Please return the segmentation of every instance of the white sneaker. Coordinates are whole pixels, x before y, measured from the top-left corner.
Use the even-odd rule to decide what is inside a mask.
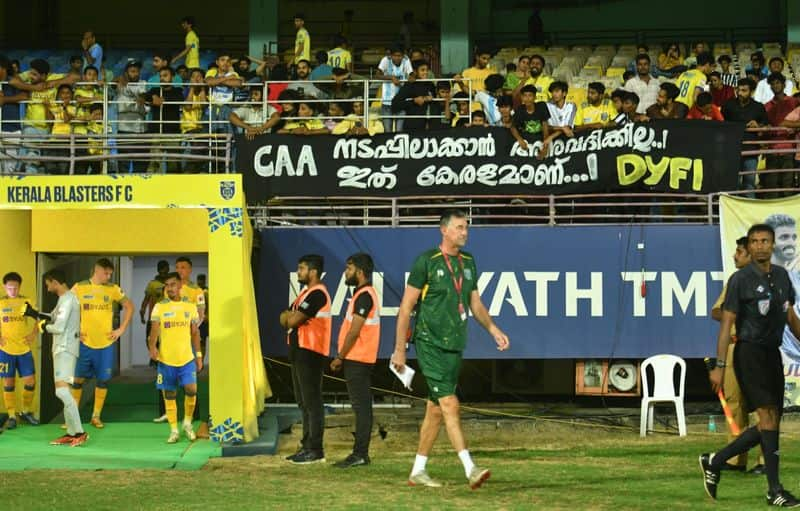
[[[197,439],[195,432],[193,431],[193,427],[191,422],[184,422],[183,425],[183,429],[187,438],[188,439],[193,442]]]
[[[410,476],[407,482],[408,486],[420,486],[437,488],[443,485],[430,477],[427,472],[423,470],[417,474]]]
[[[179,441],[180,435],[178,431],[174,430],[172,431],[171,431],[170,435],[167,441],[168,444],[173,444],[178,442]]]
[[[165,414],[161,416],[153,419],[153,422],[156,423],[162,423],[167,422],[168,418],[166,414]]]

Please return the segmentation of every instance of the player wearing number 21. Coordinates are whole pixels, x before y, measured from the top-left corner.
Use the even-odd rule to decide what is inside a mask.
[[[148,343],[151,358],[158,361],[157,378],[157,388],[163,391],[167,415],[171,431],[167,443],[176,443],[179,439],[177,415],[177,386],[183,387],[185,396],[183,428],[187,438],[191,441],[197,439],[192,427],[192,419],[197,397],[196,373],[203,369],[203,355],[200,349],[199,324],[199,316],[197,306],[191,303],[182,301],[180,292],[181,280],[179,273],[168,273],[165,282],[167,298],[156,304],[151,315],[151,328]],[[156,346],[160,335],[160,346]]]

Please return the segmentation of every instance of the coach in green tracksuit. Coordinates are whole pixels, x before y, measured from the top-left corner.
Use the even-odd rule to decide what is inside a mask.
[[[474,317],[493,337],[500,351],[509,348],[509,339],[493,322],[480,298],[477,288],[477,272],[473,256],[461,250],[467,240],[468,225],[465,213],[458,210],[448,210],[441,216],[440,223],[442,242],[439,247],[424,252],[415,261],[408,279],[397,320],[396,344],[392,362],[397,370],[402,372],[406,361],[405,349],[411,313],[418,302],[419,306],[413,338],[420,368],[426,380],[429,392],[425,418],[421,428],[418,450],[408,483],[413,486],[438,487],[442,485],[429,477],[425,468],[428,456],[437,437],[443,419],[452,444],[462,462],[470,487],[476,489],[490,476],[490,470],[475,466],[467,449],[460,422],[460,411],[456,390],[463,352],[466,344],[468,311],[471,310]]]

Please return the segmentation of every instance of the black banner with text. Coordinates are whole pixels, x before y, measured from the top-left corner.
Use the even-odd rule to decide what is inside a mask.
[[[524,150],[505,128],[464,128],[442,131],[388,134],[365,137],[278,135],[266,134],[251,140],[237,138],[237,168],[244,176],[244,186],[248,201],[255,202],[278,196],[320,196],[518,195],[652,191],[690,193],[706,193],[737,189],[743,124],[706,121],[661,121],[578,133],[572,138],[561,137],[550,143],[545,159],[537,158],[542,142],[531,142]]]

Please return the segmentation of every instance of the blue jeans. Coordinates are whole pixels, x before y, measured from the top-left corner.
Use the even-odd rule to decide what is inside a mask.
[[[747,190],[751,192],[744,195],[750,198],[755,198],[755,181],[756,173],[751,174],[740,175],[739,186],[739,190]],[[758,157],[752,156],[750,157],[743,157],[741,163],[742,171],[751,172],[755,172],[757,169],[758,161]]]
[[[37,140],[39,141],[27,142],[23,141],[23,145],[20,149],[20,156],[25,157],[36,157],[41,156],[42,152],[41,148],[37,145],[43,142],[43,140]],[[43,173],[44,169],[42,162],[34,161],[21,162],[21,168],[27,173]],[[37,135],[42,136],[47,136],[50,132],[46,129],[42,129],[30,126],[24,126],[22,132],[23,136],[33,136]]]
[[[403,128],[403,119],[386,118],[394,115],[398,115],[396,113],[392,114],[391,105],[382,105],[380,112],[382,118],[382,122],[384,127],[384,132],[388,133],[395,132],[401,132]]]

